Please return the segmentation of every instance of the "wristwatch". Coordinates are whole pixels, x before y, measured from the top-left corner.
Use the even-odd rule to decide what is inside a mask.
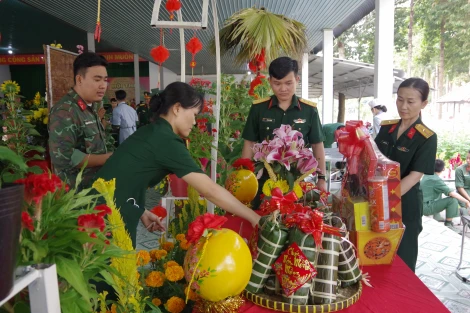
[[[319,175],[317,176],[318,180],[326,180],[326,179],[325,175]]]

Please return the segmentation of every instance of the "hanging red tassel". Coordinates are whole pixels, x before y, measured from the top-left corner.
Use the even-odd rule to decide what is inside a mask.
[[[173,20],[174,18],[174,12],[180,10],[182,6],[180,0],[168,0],[166,3],[166,8],[170,14],[170,20]]]
[[[101,4],[101,0],[98,0],[98,5],[97,20],[94,35],[94,39],[100,42],[100,39],[102,30],[100,20],[100,14]]]
[[[192,54],[192,61],[190,62],[190,66],[193,70],[196,66],[195,55],[202,50],[203,46],[200,40],[195,36],[194,37],[190,39],[186,45],[186,49]]]

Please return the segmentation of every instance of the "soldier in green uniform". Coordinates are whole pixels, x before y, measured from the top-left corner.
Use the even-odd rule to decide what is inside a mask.
[[[139,122],[138,126],[139,128],[148,124],[149,124],[149,116],[150,112],[147,104],[143,102],[141,102],[138,107],[136,111],[138,116]]]
[[[380,130],[375,140],[381,152],[390,159],[400,163],[402,206],[402,219],[406,229],[397,253],[414,272],[418,253],[418,236],[422,230],[423,198],[420,186],[420,180],[424,174],[434,175],[434,166],[437,148],[437,136],[422,123],[420,116],[421,110],[425,108],[428,102],[429,87],[426,81],[419,78],[409,78],[401,83],[398,89],[396,105],[401,119],[382,121]]]
[[[436,158],[435,165],[434,175],[424,175],[420,183],[421,188],[423,195],[423,200],[424,204],[423,211],[424,215],[440,215],[440,212],[445,210],[446,214],[445,225],[452,230],[459,232],[453,225],[452,219],[459,216],[459,201],[465,204],[465,208],[470,208],[470,202],[461,196],[454,190],[447,186],[443,180],[438,176],[444,171],[445,165],[444,161]],[[441,198],[443,193],[447,198]]]
[[[325,138],[323,132],[317,109],[315,103],[295,96],[296,87],[299,81],[298,70],[298,62],[288,57],[280,57],[273,61],[269,67],[269,82],[274,94],[273,96],[254,101],[249,113],[245,127],[242,136],[244,140],[244,144],[242,152],[242,158],[253,159],[253,144],[261,142],[266,139],[272,139],[274,130],[282,125],[289,125],[303,134],[303,138],[306,145],[311,147],[314,155],[318,162],[318,168],[325,174],[325,156],[323,142]],[[253,209],[257,209],[260,203],[259,196],[263,185],[267,178],[263,176],[259,182],[259,190],[257,196],[252,204]],[[318,185],[321,189],[326,190],[326,184],[324,175],[319,175]]]
[[[194,161],[186,147],[182,138],[186,138],[196,123],[196,117],[201,110],[204,102],[203,97],[187,84],[178,81],[168,85],[162,93],[154,95],[151,100],[151,110],[155,116],[154,122],[139,129],[130,137],[125,140],[97,174],[95,179],[102,178],[106,180],[116,178],[116,204],[120,210],[135,247],[137,225],[140,218],[149,231],[162,230],[163,226],[157,216],[144,209],[146,189],[159,183],[166,175],[173,173],[184,180],[208,200],[229,212],[237,215],[246,219],[254,226],[259,222],[259,215],[245,206],[235,198],[225,189],[211,180]]]
[[[343,123],[330,123],[328,124],[324,124],[322,127],[323,132],[325,137],[324,144],[324,148],[332,148],[332,143],[336,142],[335,135],[335,131],[345,126],[344,125]]]
[[[105,130],[100,120],[104,118],[105,110],[100,105],[107,87],[107,62],[105,58],[95,53],[86,52],[76,58],[73,65],[75,86],[51,108],[49,120],[49,143],[51,160],[55,173],[72,187],[75,187],[75,180],[82,166],[86,164],[83,174],[83,178],[80,188],[91,187],[92,179],[98,170],[106,161],[112,153],[107,152],[105,137]]]
[[[459,194],[465,199],[469,201],[470,201],[470,149],[467,154],[466,160],[466,164],[463,164],[456,169],[455,172],[455,186]],[[463,208],[464,204],[465,203],[461,202],[460,203],[460,204]]]

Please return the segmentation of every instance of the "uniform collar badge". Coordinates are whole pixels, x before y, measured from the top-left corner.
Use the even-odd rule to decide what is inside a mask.
[[[81,99],[79,99],[77,103],[78,103],[78,105],[81,109],[82,111],[86,110],[87,106],[85,102]]]
[[[413,126],[413,128],[411,128],[407,134],[407,136],[409,139],[413,139],[414,136],[416,132],[416,130]]]
[[[393,133],[397,126],[397,124],[393,125],[389,130],[388,133]]]

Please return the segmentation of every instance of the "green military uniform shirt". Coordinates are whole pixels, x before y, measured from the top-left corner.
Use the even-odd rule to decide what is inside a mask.
[[[449,196],[450,192],[455,191],[445,184],[445,182],[436,174],[432,175],[424,175],[420,183],[420,187],[422,191],[423,197],[423,201],[425,205],[433,201],[441,199],[443,194],[446,196]]]
[[[121,209],[124,221],[135,246],[137,224],[143,212],[145,204],[145,194],[148,187],[156,186],[166,175],[173,173],[180,178],[190,173],[203,173],[192,158],[182,139],[174,133],[170,124],[164,118],[159,118],[153,123],[138,129],[135,133],[124,141],[96,175],[95,179],[102,178],[106,180],[116,178],[116,189],[115,194],[117,207]],[[136,206],[134,206],[134,200],[128,200],[134,198]]]
[[[147,106],[148,105],[142,104],[141,103],[137,109],[137,113],[139,121],[139,127],[149,124],[150,116],[150,111]]]
[[[400,163],[400,173],[402,179],[414,171],[430,175],[434,174],[434,167],[437,148],[437,137],[433,132],[423,125],[419,117],[418,120],[412,125],[397,139],[398,130],[401,120],[394,120],[382,121],[379,133],[375,139],[375,141],[379,149],[387,158]],[[418,250],[418,236],[422,229],[423,201],[422,193],[420,189],[420,184],[418,181],[406,194],[402,196],[402,220],[406,227],[404,235],[398,250],[398,254],[413,271],[415,270]]]
[[[303,134],[303,139],[307,145],[315,144],[324,141],[324,137],[321,124],[315,103],[298,97],[293,95],[291,104],[286,111],[280,108],[277,97],[273,96],[255,101],[254,101],[249,113],[245,127],[243,131],[242,137],[247,140],[259,143],[266,139],[272,139],[274,129],[278,128],[282,125],[290,125],[293,129],[297,130]]]
[[[324,144],[324,148],[331,148],[333,143],[336,141],[335,138],[335,131],[340,127],[345,125],[342,123],[331,123],[329,124],[324,124],[322,127],[323,132],[325,137]]]
[[[455,169],[455,187],[458,188],[464,188],[466,192],[470,195],[470,172],[467,168],[467,164],[464,164]]]
[[[107,153],[105,131],[97,114],[99,103],[94,103],[89,107],[73,88],[51,108],[49,120],[49,144],[51,160],[55,173],[63,180],[72,186],[75,186],[76,177],[81,169],[76,167],[80,164],[87,154],[103,154]],[[99,167],[86,168],[83,173],[83,178],[80,187],[85,188],[91,187],[92,179]]]

